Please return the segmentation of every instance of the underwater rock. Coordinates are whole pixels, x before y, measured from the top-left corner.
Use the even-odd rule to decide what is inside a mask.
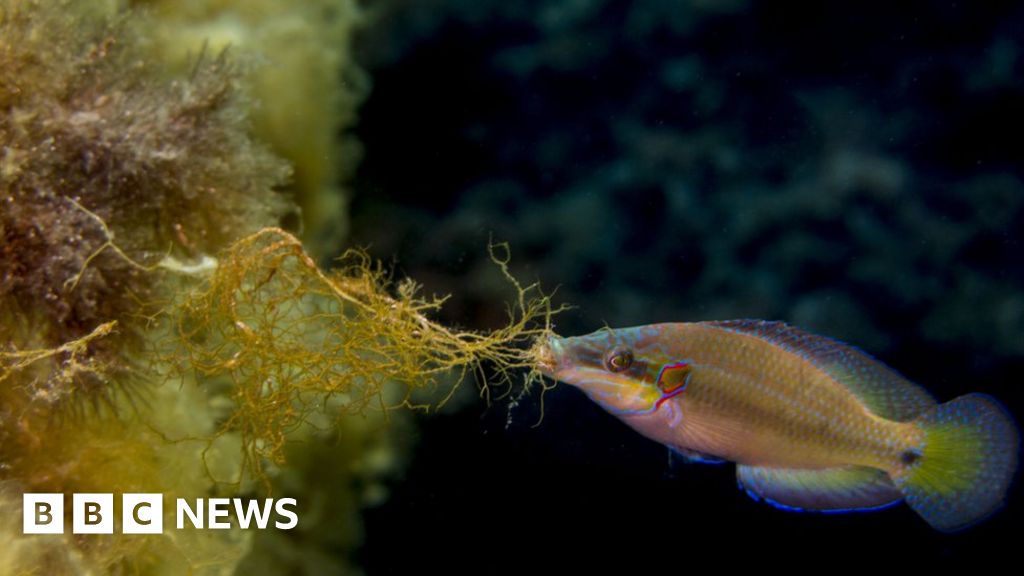
[[[401,386],[446,391],[486,358],[526,364],[511,344],[531,335],[526,323],[546,308],[530,306],[505,332],[489,335],[450,331],[424,317],[440,303],[419,298],[414,282],[392,286],[377,263],[357,257],[341,272],[324,273],[294,236],[270,226],[299,217],[332,220],[339,196],[326,193],[338,176],[336,129],[350,116],[355,101],[334,68],[345,51],[350,3],[319,3],[322,29],[315,33],[309,12],[280,20],[284,3],[266,4],[260,33],[286,43],[310,29],[309,42],[291,42],[305,67],[262,65],[252,54],[196,49],[178,72],[164,63],[152,32],[167,25],[156,6],[145,15],[107,3],[5,0],[0,6],[0,476],[2,509],[20,507],[20,492],[98,493],[161,492],[174,499],[232,495],[248,498],[282,489],[301,503],[303,531],[261,538],[245,530],[167,530],[160,536],[23,538],[18,525],[0,525],[0,570],[54,574],[98,573],[227,574],[252,550],[252,573],[345,568],[361,537],[360,506],[387,497],[378,480],[398,467],[401,449],[392,432],[405,418],[394,409],[410,403]],[[289,124],[289,133],[274,141],[284,149],[301,140],[294,159],[314,199],[302,215],[284,192],[291,168],[253,135],[251,117],[271,108],[255,125]],[[249,94],[264,82],[289,88],[262,103]],[[200,3],[180,3],[191,14],[206,14]],[[311,110],[302,122],[286,119],[294,110]],[[287,550],[320,553],[316,562]],[[165,526],[173,526],[173,507],[165,507]],[[314,74],[322,72],[333,86],[321,86]],[[321,464],[328,454],[334,465],[329,475]],[[323,224],[337,237],[345,228]],[[265,545],[285,538],[289,547]],[[261,76],[261,69],[286,75]]]
[[[285,0],[239,0],[223,1],[195,0],[136,0],[149,13],[152,50],[174,70],[188,70],[197,54],[228,52],[233,60],[243,62],[241,79],[251,103],[250,112],[253,135],[292,165],[293,175],[285,188],[302,209],[301,220],[290,223],[302,226],[304,239],[318,257],[330,257],[341,245],[348,233],[348,193],[346,186],[361,156],[361,144],[349,133],[357,119],[357,108],[369,90],[369,77],[354,63],[351,52],[352,36],[365,20],[355,0],[319,0],[296,2]]]

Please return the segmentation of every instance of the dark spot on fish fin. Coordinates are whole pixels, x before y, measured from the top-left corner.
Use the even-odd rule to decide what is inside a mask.
[[[909,466],[914,464],[918,462],[922,455],[921,451],[917,449],[908,449],[902,453],[900,457],[903,464]]]
[[[1017,470],[1020,444],[1020,436],[1012,417],[999,402],[983,394],[968,394],[941,405],[918,421],[917,425],[924,433],[918,461],[899,474],[901,489],[909,506],[920,515],[933,527],[944,532],[958,531],[984,519],[1002,506]]]

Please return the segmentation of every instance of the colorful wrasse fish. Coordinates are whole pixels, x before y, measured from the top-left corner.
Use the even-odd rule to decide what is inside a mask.
[[[903,499],[932,526],[943,531],[956,531],[984,518],[1000,506],[1017,467],[1019,436],[1013,421],[997,401],[983,394],[969,394],[940,405],[924,390],[855,348],[775,322],[741,320],[720,322],[672,323],[602,331],[579,337],[551,337],[539,347],[539,363],[544,374],[582,389],[591,399],[641,433],[695,460],[727,460],[736,462],[739,484],[752,496],[786,509],[837,511],[882,508]]]

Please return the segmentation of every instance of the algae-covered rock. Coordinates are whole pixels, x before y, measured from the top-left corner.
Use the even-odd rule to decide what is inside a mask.
[[[161,492],[182,497],[204,496],[212,486],[200,456],[203,444],[173,441],[208,434],[216,425],[210,405],[213,394],[190,380],[168,381],[166,371],[155,364],[151,351],[157,347],[156,314],[194,282],[186,273],[242,235],[277,222],[294,209],[277,187],[287,181],[289,167],[250,137],[246,118],[249,104],[239,91],[233,64],[212,55],[195,59],[191,75],[171,76],[153,63],[144,46],[141,21],[133,14],[117,12],[113,2],[7,1],[0,3],[0,258],[0,459],[5,505],[20,508],[20,492]],[[243,554],[245,535],[238,532],[180,532],[151,537],[23,537],[18,526],[4,525],[0,534],[4,573],[113,573],[129,568],[146,573],[224,572]],[[237,450],[226,454],[223,462],[237,461]]]
[[[248,65],[243,76],[249,95],[256,101],[251,114],[254,134],[294,167],[294,175],[288,187],[301,209],[305,238],[318,255],[331,255],[348,231],[346,181],[351,177],[361,152],[357,141],[346,133],[355,123],[357,106],[368,90],[368,79],[351,58],[351,36],[362,18],[355,0],[307,0],[299,2],[284,0],[141,0],[136,3],[149,9],[152,15],[151,41],[156,54],[172,67],[186,71],[198,53],[218,54],[225,50]]]
[[[159,275],[146,273],[168,262],[189,263],[216,252],[238,237],[277,222],[292,209],[286,197],[274,189],[287,181],[289,167],[248,135],[247,104],[238,94],[233,66],[223,58],[197,58],[192,75],[166,79],[140,46],[139,28],[131,17],[118,20],[92,4],[54,1],[24,2],[9,0],[0,11],[0,140],[3,160],[0,182],[3,204],[0,214],[0,320],[5,325],[2,346],[17,342],[21,348],[58,346],[92,332],[99,324],[118,319],[119,329],[92,343],[82,358],[83,368],[66,383],[40,379],[31,386],[37,394],[59,403],[77,391],[102,393],[105,378],[126,367],[114,348],[127,344],[147,320],[132,316],[169,293]]]
[[[404,408],[429,408],[487,361],[507,383],[510,369],[531,365],[522,344],[548,329],[530,322],[550,315],[547,298],[528,299],[522,286],[506,327],[488,334],[450,330],[428,318],[444,299],[423,298],[412,280],[395,285],[380,264],[355,251],[335,270],[325,272],[298,238],[277,226],[313,220],[313,230],[345,230],[325,224],[343,212],[331,190],[346,170],[336,132],[350,118],[356,97],[342,82],[352,4],[313,1],[293,9],[276,2],[152,2],[146,11],[111,1],[0,0],[0,512],[0,574],[206,574],[356,571],[351,558],[362,537],[360,506],[386,497],[379,481],[402,461],[395,431]],[[164,493],[164,533],[156,535],[23,535],[19,526],[21,493],[80,493]],[[176,528],[175,500],[213,497],[262,498],[295,497],[300,522],[292,532],[242,530],[236,517],[226,530]],[[288,190],[291,182],[305,209],[300,212]]]

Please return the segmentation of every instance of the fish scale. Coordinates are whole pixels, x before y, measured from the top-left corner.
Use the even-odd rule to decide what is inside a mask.
[[[695,412],[701,409],[699,394],[706,389],[709,395],[718,395],[723,403],[721,416],[742,419],[753,435],[769,434],[785,436],[794,442],[773,444],[780,450],[790,454],[796,449],[817,453],[826,450],[833,452],[840,447],[848,449],[862,443],[865,433],[897,438],[899,433],[882,431],[883,426],[862,409],[854,397],[829,376],[794,353],[780,352],[768,343],[745,335],[724,331],[713,325],[696,325],[688,326],[680,341],[693,340],[694,344],[688,350],[698,363],[716,367],[722,373],[707,372],[710,377],[706,386],[695,387],[692,394],[680,398],[678,402],[686,404]],[[798,463],[792,459],[761,452],[756,458],[763,463],[781,465]],[[735,446],[721,445],[700,447],[707,451],[738,454]],[[823,427],[832,432],[827,437],[819,433]],[[804,466],[820,466],[820,462],[803,462]]]

